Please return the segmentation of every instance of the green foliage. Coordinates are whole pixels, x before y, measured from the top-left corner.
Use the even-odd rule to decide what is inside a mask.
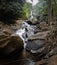
[[[23,7],[23,12],[24,18],[28,18],[29,14],[28,11],[29,13],[26,2]]]
[[[39,1],[33,8],[33,14],[34,12],[36,16],[47,15],[48,15],[48,5],[47,1],[49,0],[39,0]],[[57,0],[51,0],[52,13],[54,19],[55,16],[56,18],[57,16]],[[43,19],[45,19],[45,21],[49,19],[46,19],[49,17],[45,16],[47,17],[44,16],[43,18],[41,17]]]
[[[35,16],[40,16],[39,19],[39,21],[46,21],[47,23],[47,3],[46,5],[47,1],[45,0],[39,0],[39,1],[33,8],[33,13],[35,13]]]
[[[32,4],[30,3],[26,3],[28,10],[29,15],[32,9]]]
[[[46,1],[44,0],[39,0],[39,3],[36,4],[33,9],[36,9],[34,11],[37,16],[41,14],[44,14],[44,10],[46,13],[46,9],[47,5],[46,7]]]
[[[25,0],[0,0],[0,20],[9,22],[9,23],[17,19],[25,17],[28,17],[28,13],[27,8],[25,4]]]

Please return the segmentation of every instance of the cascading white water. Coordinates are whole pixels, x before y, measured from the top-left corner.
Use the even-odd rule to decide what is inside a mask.
[[[20,29],[16,31],[16,34],[20,36],[20,37],[23,41],[24,45],[24,49],[26,46],[26,42],[24,41],[28,41],[28,37],[32,35],[34,35],[34,28],[29,25],[28,23],[24,22],[21,24],[21,28]],[[27,28],[27,32],[26,30]],[[27,36],[26,37],[26,35],[27,35]]]

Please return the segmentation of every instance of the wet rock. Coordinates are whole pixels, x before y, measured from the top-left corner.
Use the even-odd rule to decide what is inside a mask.
[[[32,40],[28,41],[26,46],[26,50],[30,51],[32,53],[42,53],[44,51],[45,47],[45,40]]]
[[[6,55],[10,55],[8,54],[12,53],[18,49],[19,50],[21,50],[23,47],[23,42],[21,38],[17,35],[6,31],[3,31],[0,35],[0,54]]]
[[[23,60],[18,60],[13,62],[7,63],[9,64],[3,64],[6,65],[35,65],[35,64],[32,60],[28,59],[21,59]]]

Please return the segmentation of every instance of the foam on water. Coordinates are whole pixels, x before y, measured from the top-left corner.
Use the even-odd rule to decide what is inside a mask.
[[[20,37],[23,41],[24,45],[24,49],[26,46],[26,41],[28,41],[28,37],[32,35],[34,35],[34,28],[27,23],[25,22],[23,22],[21,26],[21,29],[17,30],[16,33],[16,34],[20,36]],[[27,32],[26,30],[27,28]],[[27,36],[26,37],[26,35],[27,35]]]

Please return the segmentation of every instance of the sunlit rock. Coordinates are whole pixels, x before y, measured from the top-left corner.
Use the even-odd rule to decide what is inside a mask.
[[[12,53],[18,49],[19,50],[21,50],[23,47],[23,42],[21,38],[17,35],[6,31],[2,31],[2,33],[0,35],[0,53],[3,54],[7,55],[11,53]]]

